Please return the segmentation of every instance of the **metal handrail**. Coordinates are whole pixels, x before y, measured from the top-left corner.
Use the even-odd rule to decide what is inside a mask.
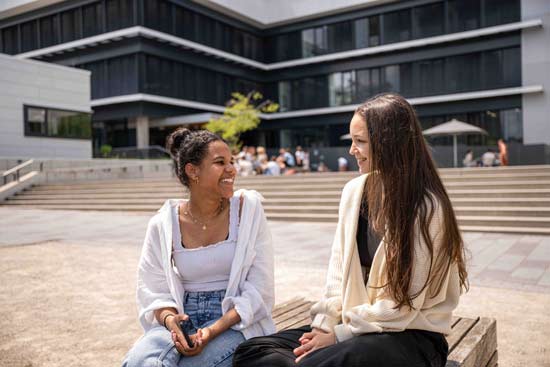
[[[20,171],[24,168],[34,163],[34,159],[31,159],[14,167],[2,173],[3,182],[3,186],[7,184],[7,180],[9,176],[13,175],[14,179],[14,181],[19,181],[20,179]]]

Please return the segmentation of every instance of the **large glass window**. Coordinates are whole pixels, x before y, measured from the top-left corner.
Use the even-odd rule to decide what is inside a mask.
[[[460,92],[470,90],[482,89],[480,62],[480,53],[474,53],[472,54],[452,56],[445,59],[446,70],[447,92]]]
[[[86,139],[91,139],[91,114],[87,113],[78,112],[31,106],[24,106],[25,124],[25,136],[37,136],[63,138]]]
[[[58,15],[45,17],[40,20],[40,33],[41,47],[46,47],[54,45],[59,43],[58,36],[58,16]]]
[[[355,43],[354,45],[356,49],[368,47],[368,19],[366,18],[355,20],[354,25],[354,39]]]
[[[459,32],[479,28],[480,26],[480,11],[481,1],[477,0],[449,0],[447,4],[448,8],[448,18],[449,32]]]
[[[330,75],[329,80],[329,102],[331,106],[347,105],[353,103],[355,95],[356,80],[355,79],[355,71],[348,71],[346,72],[341,72],[335,73]]]
[[[80,32],[81,21],[79,16],[81,11],[77,10],[69,10],[61,13],[61,34],[62,42],[68,42],[76,39],[81,37]]]
[[[494,89],[517,86],[521,85],[520,58],[520,47],[504,49],[452,56],[444,58],[422,60],[406,63],[341,72],[333,73],[328,76],[328,87],[327,78],[321,77],[299,79],[285,85],[286,93],[292,95],[291,102],[287,108],[299,109],[327,106],[337,106],[362,102],[366,99],[378,93],[385,92],[397,92],[408,97],[417,97],[464,92],[487,89]]]
[[[101,8],[101,3],[95,3],[90,5],[82,7],[83,31],[83,36],[88,37],[96,35],[102,33],[103,18]]]
[[[423,38],[444,34],[444,3],[436,3],[420,7],[413,8],[413,38]]]
[[[46,109],[42,108],[28,107],[26,110],[26,134],[31,135],[45,135],[46,131]]]
[[[302,30],[302,56],[307,57],[319,55],[323,54],[327,52],[327,27],[317,27],[319,28],[308,29]]]
[[[434,59],[430,60],[425,60],[417,61],[412,63],[412,69],[413,87],[412,92],[413,96],[427,96],[444,92],[445,87],[444,82],[444,61],[441,59]],[[459,88],[458,81],[456,81],[454,88]]]
[[[523,128],[522,113],[520,108],[514,108],[516,109],[500,110],[500,125],[502,136],[508,142],[512,141],[520,143],[524,142],[523,141]]]
[[[314,29],[307,29],[302,31],[302,56],[305,57],[315,56],[314,50],[315,48],[315,34]]]
[[[380,68],[372,68],[368,69],[356,70],[354,97],[354,102],[362,102],[367,99],[378,93],[382,90],[381,75]]]
[[[390,43],[404,41],[411,39],[411,13],[410,9],[400,11],[384,14],[384,18],[383,27],[384,28],[383,37],[384,43]]]
[[[353,37],[352,22],[342,22],[340,23],[334,24],[327,26],[328,42],[328,52],[338,52],[348,50],[353,47]]]
[[[521,51],[520,47],[514,47],[514,48],[503,49],[503,69],[502,67],[503,82],[504,86],[517,86],[521,85]]]
[[[36,49],[38,46],[38,41],[37,22],[33,20],[22,24],[21,27],[21,52],[24,52]]]
[[[287,111],[291,109],[291,90],[290,83],[287,81],[282,81],[278,83],[278,92],[279,98],[278,102],[280,106],[280,111],[282,112]]]
[[[134,24],[133,19],[134,19],[133,8],[133,0],[107,0],[106,5],[107,31],[110,31],[128,27]]]
[[[18,33],[17,26],[11,26],[13,27],[4,28],[2,31],[2,36],[3,52],[9,54],[15,54],[19,53],[18,38]]]
[[[384,67],[383,70],[384,79],[383,88],[382,88],[384,92],[400,92],[400,72],[399,65],[390,65]]]
[[[372,16],[368,18],[369,22],[369,46],[376,46],[380,44],[380,17],[378,16]]]
[[[491,26],[519,21],[521,17],[520,2],[519,0],[485,0],[485,26]]]

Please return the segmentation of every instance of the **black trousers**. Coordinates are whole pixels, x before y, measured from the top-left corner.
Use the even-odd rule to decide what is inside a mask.
[[[442,334],[420,330],[407,330],[402,332],[364,334],[334,345],[312,352],[300,361],[299,366],[310,367],[351,367],[355,366],[368,367],[427,367],[444,367],[447,359],[448,345],[445,338]],[[293,349],[300,345],[298,340],[303,333],[311,331],[310,326],[304,326],[297,329],[286,330],[269,336],[253,338],[241,344],[234,353],[233,362],[233,367],[279,367],[296,366]]]

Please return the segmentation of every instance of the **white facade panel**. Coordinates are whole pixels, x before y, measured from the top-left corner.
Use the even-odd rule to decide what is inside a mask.
[[[521,48],[522,58],[522,85],[536,84],[542,85],[545,92],[537,94],[525,94],[522,98],[524,144],[550,144],[550,96],[548,92],[550,88],[550,0],[521,0],[522,20],[537,18],[543,21],[543,28],[522,31],[522,44]]]
[[[90,72],[31,60],[22,60],[6,55],[0,54],[0,157],[57,158],[92,158],[92,145],[90,140],[24,136],[24,105],[43,107],[85,112],[90,112]]]

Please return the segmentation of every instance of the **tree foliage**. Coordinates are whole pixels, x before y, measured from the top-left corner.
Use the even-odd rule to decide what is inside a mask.
[[[262,101],[263,95],[258,92],[252,91],[246,95],[236,92],[232,93],[231,98],[227,103],[223,114],[218,118],[211,119],[206,125],[206,129],[219,135],[228,142],[231,148],[240,148],[240,138],[241,134],[247,131],[255,129],[260,124],[260,113],[272,113],[278,111],[279,105],[268,100]]]

